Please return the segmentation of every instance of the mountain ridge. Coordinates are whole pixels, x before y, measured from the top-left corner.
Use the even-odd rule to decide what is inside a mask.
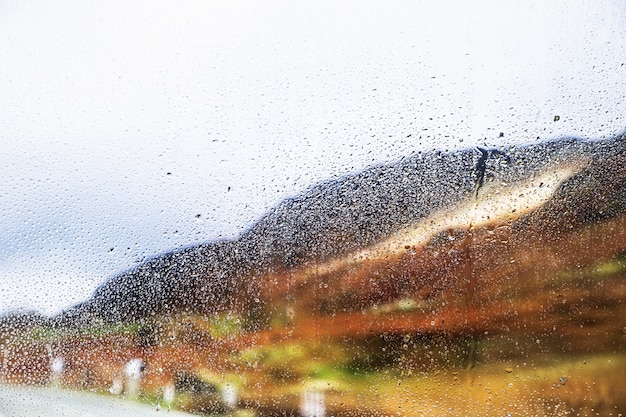
[[[626,142],[622,134],[609,139],[595,141],[576,138],[569,138],[528,145],[494,149],[470,148],[455,152],[434,151],[414,154],[393,163],[376,165],[359,172],[316,184],[297,195],[281,202],[235,239],[209,242],[158,255],[135,267],[114,276],[98,287],[91,298],[63,312],[53,319],[59,324],[78,324],[98,320],[109,322],[127,322],[162,314],[189,312],[211,315],[222,312],[251,310],[264,301],[259,299],[264,276],[329,261],[374,244],[439,211],[476,197],[478,189],[490,184],[506,186],[562,165],[577,164],[576,172],[562,183],[549,201],[527,219],[539,228],[576,227],[576,217],[600,216],[598,206],[623,189]],[[613,175],[605,175],[610,168]]]

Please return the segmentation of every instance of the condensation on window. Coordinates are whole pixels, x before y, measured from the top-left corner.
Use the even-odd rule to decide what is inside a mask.
[[[0,415],[145,415],[157,413],[233,416],[617,416],[626,413],[626,127],[626,8],[618,2],[587,4],[406,3],[316,4],[191,2],[183,4],[163,1],[131,4],[35,5],[26,1],[0,4],[0,90],[1,128],[0,183]]]

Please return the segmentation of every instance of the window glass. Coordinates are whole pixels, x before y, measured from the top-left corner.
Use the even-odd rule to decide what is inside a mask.
[[[618,1],[586,3],[404,2],[220,2],[216,1],[0,2],[0,231],[0,415],[87,413],[150,413],[162,409],[200,414],[325,416],[330,415],[620,415],[625,413],[626,355],[626,136],[626,7]]]

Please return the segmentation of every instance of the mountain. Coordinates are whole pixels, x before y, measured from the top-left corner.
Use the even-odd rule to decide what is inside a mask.
[[[92,321],[129,322],[157,315],[187,312],[208,315],[231,311],[253,315],[267,303],[272,286],[281,287],[269,277],[288,277],[299,271],[315,268],[340,268],[339,264],[364,255],[369,259],[402,250],[409,243],[420,246],[459,228],[469,228],[493,222],[511,223],[518,229],[531,230],[547,239],[591,222],[614,216],[624,211],[626,175],[626,136],[622,134],[613,138],[600,140],[565,139],[523,146],[511,146],[499,149],[472,148],[456,152],[420,152],[393,163],[373,166],[358,173],[318,184],[276,206],[236,239],[210,242],[157,256],[134,268],[114,276],[98,288],[90,299],[67,310],[54,319],[59,324],[81,325]]]

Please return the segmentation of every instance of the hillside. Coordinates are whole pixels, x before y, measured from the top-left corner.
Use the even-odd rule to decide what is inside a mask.
[[[613,215],[618,208],[612,207],[611,196],[621,190],[623,180],[622,163],[625,144],[616,139],[600,142],[566,140],[498,150],[471,149],[454,153],[438,152],[420,153],[391,164],[375,166],[354,175],[316,185],[296,197],[284,201],[264,216],[236,240],[213,242],[154,257],[138,267],[113,277],[96,290],[92,298],[61,315],[58,319],[63,323],[94,318],[112,322],[136,320],[140,318],[183,311],[204,314],[248,309],[250,300],[258,298],[262,277],[330,261],[374,245],[432,216],[455,207],[464,210],[463,205],[471,201],[478,188],[509,187],[559,169],[568,169],[545,190],[554,193],[538,204],[517,196],[519,208],[516,217],[532,214],[529,218],[535,228],[546,227],[555,230],[563,227],[574,228],[585,220]],[[543,183],[525,185],[539,190]],[[475,200],[490,198],[481,192]],[[435,234],[446,229],[445,221]]]
[[[207,243],[156,257],[105,282],[90,299],[51,319],[25,313],[2,320],[3,381],[43,384],[50,383],[105,392],[121,384],[124,367],[132,358],[141,358],[146,366],[141,378],[144,401],[163,401],[165,386],[176,386],[175,407],[204,413],[235,412],[216,399],[217,393],[235,385],[239,391],[236,407],[267,416],[302,413],[302,401],[313,391],[333,415],[501,415],[521,413],[572,416],[626,412],[626,403],[619,388],[626,382],[626,173],[626,141],[624,136],[600,141],[566,140],[502,149],[470,149],[456,153],[436,152],[424,153],[315,186],[278,205],[237,239]],[[50,372],[53,358],[63,358],[65,366],[59,376]]]

